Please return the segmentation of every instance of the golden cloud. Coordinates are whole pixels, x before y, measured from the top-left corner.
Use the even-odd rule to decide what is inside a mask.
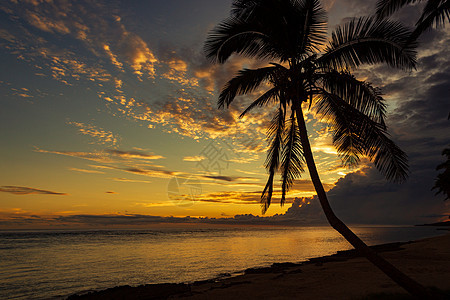
[[[123,171],[139,175],[158,178],[170,178],[177,175],[181,175],[183,173],[156,168],[146,168],[146,169],[135,167],[131,167],[122,169]]]
[[[96,170],[91,170],[75,168],[69,168],[69,170],[70,170],[83,173],[96,174],[104,174],[104,172]]]
[[[95,138],[95,143],[102,144],[108,144],[112,146],[116,146],[117,145],[120,138],[119,136],[114,134],[110,131],[107,131],[103,129],[90,124],[87,124],[79,122],[67,122],[67,124],[75,126],[79,128],[78,130],[81,134],[90,136],[94,138]]]
[[[119,70],[123,72],[123,64],[120,62],[118,60],[116,55],[114,55],[110,49],[109,45],[105,44],[104,44],[103,48],[105,51],[107,55],[110,59],[112,64],[118,68]],[[117,85],[117,80],[116,82],[116,87]]]
[[[151,154],[148,154],[136,151],[125,151],[109,149],[104,151],[85,152],[67,151],[56,151],[40,149],[36,147],[35,148],[34,152],[55,154],[73,157],[76,157],[93,161],[107,163],[116,163],[128,160],[138,159],[141,160],[152,160],[164,158],[163,156]],[[94,166],[100,168],[117,168],[112,166]]]
[[[112,180],[121,182],[125,182],[140,183],[151,183],[151,181],[143,180],[139,180],[124,178],[112,178]]]
[[[156,73],[154,64],[158,62],[153,52],[149,48],[146,42],[142,40],[142,38],[123,29],[122,34],[119,38],[120,40],[118,45],[120,53],[129,64],[136,74],[140,77],[146,73],[148,77],[154,77]]]
[[[76,157],[93,161],[109,163],[113,162],[113,161],[107,154],[106,156],[104,152],[99,151],[95,152],[87,152],[65,151],[57,151],[47,150],[36,148],[35,148],[34,152],[45,153],[55,154],[73,157]]]
[[[198,195],[196,195],[194,201],[207,202],[213,203],[234,204],[255,204],[260,205],[261,193],[260,191],[248,192],[241,192],[232,191],[228,192],[216,192]],[[280,194],[276,191],[273,198],[272,203],[279,203],[279,199],[275,198]],[[285,203],[289,203],[293,201],[293,197],[288,197]]]
[[[153,160],[162,159],[166,157],[160,155],[148,154],[138,151],[130,151],[112,150],[106,150],[113,155],[118,156],[122,158],[133,158],[151,160]]]
[[[185,156],[184,158],[183,156],[183,161],[196,162],[198,162],[203,160],[206,158],[203,156]]]

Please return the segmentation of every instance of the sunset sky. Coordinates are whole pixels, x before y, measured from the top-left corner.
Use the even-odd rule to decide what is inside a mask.
[[[195,222],[238,224],[292,224],[296,223],[317,224],[323,222],[307,172],[294,184],[285,206],[280,208],[278,196],[262,220],[259,199],[267,177],[263,166],[266,148],[265,133],[272,109],[257,111],[242,119],[237,118],[253,96],[239,98],[228,110],[218,110],[216,103],[220,89],[240,68],[261,66],[260,62],[234,57],[224,65],[213,65],[205,59],[202,48],[208,32],[220,21],[229,15],[231,0],[202,0],[132,1],[6,0],[0,2],[0,229],[17,228],[63,228],[142,225]],[[331,143],[331,135],[325,124],[315,120],[313,112],[307,112],[307,122],[317,165],[332,205],[344,220],[356,224],[408,224],[432,222],[448,218],[450,205],[431,191],[437,172],[434,168],[445,159],[440,153],[450,142],[450,123],[447,119],[450,109],[450,28],[425,32],[418,51],[418,69],[412,72],[397,71],[385,66],[366,66],[357,71],[358,77],[382,88],[388,107],[388,124],[392,138],[410,157],[410,178],[402,185],[387,183],[366,160],[356,169],[344,169]],[[374,12],[375,1],[350,0],[322,1],[329,14],[329,32],[347,18]],[[420,7],[407,7],[394,16],[411,26],[419,17]]]

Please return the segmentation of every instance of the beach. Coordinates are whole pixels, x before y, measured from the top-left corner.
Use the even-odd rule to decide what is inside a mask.
[[[214,279],[195,282],[187,284],[166,284],[144,285],[136,287],[122,286],[82,295],[72,295],[68,299],[230,299],[366,299],[367,296],[375,294],[407,294],[383,273],[365,259],[352,250],[338,252],[334,255],[311,259],[303,263],[280,263],[264,268],[253,268],[245,270],[242,275],[223,279]],[[450,291],[450,233],[446,235],[424,239],[412,242],[394,243],[374,246],[377,252],[405,273],[427,287],[433,287],[446,291]]]

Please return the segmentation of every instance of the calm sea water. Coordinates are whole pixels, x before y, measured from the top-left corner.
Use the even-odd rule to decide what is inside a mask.
[[[333,230],[328,227],[294,227],[240,228],[204,229],[115,230],[67,231],[0,232],[0,299],[43,299],[63,297],[76,292],[94,289],[101,289],[126,284],[133,285],[170,282],[186,282],[212,278],[224,273],[234,273],[250,267],[270,265],[275,262],[301,262],[309,258],[331,254],[339,250],[350,249],[350,245]],[[434,228],[424,227],[358,227],[352,229],[370,245],[382,243],[413,240],[443,234]]]

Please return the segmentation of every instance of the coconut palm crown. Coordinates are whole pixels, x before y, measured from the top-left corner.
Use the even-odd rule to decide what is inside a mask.
[[[296,178],[300,177],[306,163],[311,173],[311,164],[305,156],[305,151],[311,152],[301,106],[304,101],[332,128],[334,145],[345,165],[356,165],[362,157],[369,157],[384,176],[393,181],[403,181],[407,176],[407,155],[389,139],[385,122],[386,106],[379,89],[364,81],[358,80],[351,71],[362,64],[386,63],[390,66],[407,70],[415,68],[416,43],[407,41],[411,32],[398,22],[370,17],[355,18],[334,30],[331,40],[327,41],[327,22],[326,13],[318,0],[235,0],[232,4],[231,16],[220,23],[211,31],[205,44],[206,55],[214,62],[224,63],[233,53],[270,62],[268,66],[256,69],[243,69],[225,85],[219,96],[218,104],[221,108],[229,106],[237,96],[250,93],[268,84],[269,88],[242,112],[241,117],[253,109],[267,105],[274,105],[276,110],[268,130],[269,148],[265,165],[270,176],[261,196],[262,209],[264,213],[271,203],[275,173],[281,173],[281,204],[285,202],[286,194]]]

